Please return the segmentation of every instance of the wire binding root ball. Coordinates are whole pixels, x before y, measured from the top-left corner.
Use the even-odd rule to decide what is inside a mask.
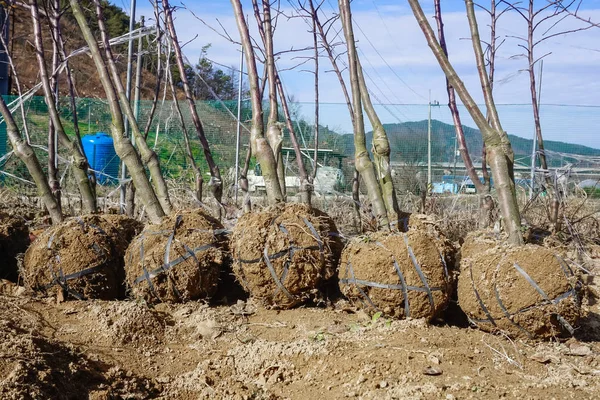
[[[436,317],[447,307],[452,291],[452,272],[448,263],[451,258],[451,247],[443,247],[444,241],[421,229],[411,229],[406,233],[377,233],[353,239],[343,251],[340,269],[340,286],[343,294],[356,305],[369,313],[382,312],[385,316],[395,318],[424,318],[431,320]]]
[[[118,239],[117,231],[109,226],[107,227],[101,216],[87,216],[69,219],[44,231],[26,251],[22,274],[26,287],[50,295],[54,294],[65,299],[99,299],[108,300],[118,298],[122,292],[122,262],[119,258],[116,246]]]
[[[250,295],[268,307],[291,308],[308,300],[320,301],[323,297],[322,289],[325,283],[335,275],[337,263],[342,246],[337,229],[332,219],[325,213],[302,204],[287,204],[269,208],[260,212],[246,214],[241,217],[233,230],[231,241],[233,260],[233,270],[237,280]]]
[[[133,296],[151,302],[181,302],[200,299],[209,299],[216,291],[221,270],[227,259],[227,244],[225,236],[226,231],[218,220],[200,210],[189,210],[176,213],[165,218],[161,224],[149,226],[133,240],[126,253],[125,260],[126,280]]]
[[[550,249],[534,245],[529,245],[522,247],[497,247],[461,260],[461,271],[458,283],[458,296],[459,304],[472,324],[486,331],[502,331],[513,337],[545,339],[574,333],[580,314],[580,302],[579,295],[581,286],[567,262]]]

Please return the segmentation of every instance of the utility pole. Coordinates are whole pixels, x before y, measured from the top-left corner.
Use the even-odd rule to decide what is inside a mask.
[[[427,179],[427,190],[429,194],[432,189],[432,174],[431,167],[432,163],[431,156],[431,106],[435,106],[439,107],[439,102],[435,100],[432,104],[431,97],[431,90],[429,90],[428,116],[428,156]]]
[[[126,96],[129,102],[131,98],[132,74],[133,48],[133,41],[130,33],[135,29],[135,22],[136,0],[131,0],[130,5],[129,37],[128,44],[127,70],[126,79]],[[123,185],[123,181],[127,178],[128,173],[124,161],[121,161],[121,172],[120,195],[120,212],[123,214],[126,210],[126,190],[127,185]],[[129,122],[126,116],[124,120],[125,134],[128,138],[130,134],[129,127]]]
[[[236,141],[235,174],[235,180],[234,184],[235,192],[235,203],[237,206],[238,196],[238,190],[239,168],[240,145],[241,133],[241,112],[242,96],[243,74],[243,60],[244,56],[243,45],[240,45],[240,53],[239,74],[238,91],[237,114],[237,124]]]

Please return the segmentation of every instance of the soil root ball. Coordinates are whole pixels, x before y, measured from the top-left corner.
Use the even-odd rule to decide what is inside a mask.
[[[69,219],[48,229],[38,237],[26,252],[22,274],[26,287],[48,294],[57,294],[65,299],[99,299],[108,300],[118,298],[121,293],[122,262],[116,245],[119,241],[119,231],[97,214]]]
[[[382,312],[385,316],[395,318],[425,318],[430,320],[436,317],[447,307],[452,291],[453,279],[446,260],[451,258],[448,254],[452,249],[439,246],[444,243],[431,234],[421,229],[409,229],[408,233],[375,233],[368,236],[354,238],[343,251],[340,270],[340,284],[343,294],[360,307],[370,313]]]
[[[238,281],[250,295],[269,307],[290,308],[310,300],[318,301],[323,298],[322,291],[323,285],[335,275],[337,263],[342,247],[338,232],[334,222],[327,214],[302,204],[288,204],[272,207],[256,213],[248,213],[241,217],[233,230],[231,241],[233,260],[233,271]]]
[[[517,337],[547,339],[568,333],[572,334],[577,325],[580,314],[580,292],[581,286],[569,265],[553,251],[539,246],[528,245],[523,247],[497,247],[462,260],[458,288],[459,304],[468,317],[471,323],[486,331],[503,331],[510,336]]]
[[[22,218],[11,216],[5,213],[0,212],[0,279],[6,279],[16,283],[18,276],[18,271],[17,254],[25,252],[29,244],[29,235],[27,226]]]
[[[181,211],[164,218],[161,224],[149,226],[133,240],[126,253],[125,259],[126,281],[134,297],[142,298],[149,302],[183,302],[191,300],[210,298],[216,291],[221,270],[227,259],[227,243],[225,237],[225,230],[220,222],[203,211],[198,209]]]

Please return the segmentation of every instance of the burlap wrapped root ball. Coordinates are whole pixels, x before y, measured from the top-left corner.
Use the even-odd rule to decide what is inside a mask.
[[[126,239],[118,228],[98,214],[69,219],[44,231],[26,251],[22,274],[26,287],[50,295],[57,295],[65,299],[101,299],[106,300],[118,298],[122,295],[123,253],[119,250],[121,242]]]
[[[5,213],[0,213],[0,279],[7,279],[11,281],[16,282],[18,278],[18,271],[17,254],[25,252],[29,244],[29,232],[27,226],[22,218],[11,216]]]
[[[580,317],[579,284],[569,265],[553,251],[536,245],[529,245],[521,247],[498,247],[461,259],[461,271],[458,283],[458,295],[459,305],[473,324],[486,331],[502,331],[513,337],[521,337],[546,339],[568,333],[572,334]]]
[[[309,300],[318,301],[323,298],[322,286],[335,275],[337,263],[342,246],[335,224],[328,215],[320,211],[301,204],[287,204],[268,208],[260,212],[244,214],[238,221],[232,233],[230,244],[233,258],[233,271],[237,280],[251,296],[269,307],[290,308]]]
[[[368,236],[353,238],[343,251],[340,267],[340,286],[343,294],[356,305],[369,313],[382,312],[385,316],[393,318],[424,318],[431,320],[439,315],[447,306],[452,293],[452,280],[446,260],[452,249],[440,247],[444,242],[440,241],[433,235],[421,229],[409,229],[408,233],[375,233]]]
[[[164,218],[160,224],[148,226],[142,233],[133,240],[126,253],[125,259],[126,281],[134,297],[143,299],[149,302],[181,302],[200,299],[209,299],[216,291],[221,270],[227,259],[227,245],[224,228],[220,222],[202,210],[197,209],[178,212]]]

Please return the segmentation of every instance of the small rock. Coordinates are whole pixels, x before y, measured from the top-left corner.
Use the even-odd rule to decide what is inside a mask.
[[[589,346],[577,343],[572,343],[570,346],[570,350],[568,354],[570,355],[579,356],[587,356],[593,353]]]
[[[547,364],[551,362],[553,362],[557,363],[561,360],[559,358],[553,355],[544,353],[536,353],[529,358],[532,360],[538,362],[542,364]]]
[[[357,380],[357,384],[361,384],[363,383],[367,380],[365,376],[362,374],[360,374]]]
[[[423,370],[423,374],[431,376],[437,376],[442,374],[443,372],[441,368],[437,367],[428,367]]]
[[[445,400],[455,400],[456,398],[455,396],[451,394],[447,394],[445,398],[447,399]]]
[[[386,388],[388,385],[389,384],[385,381],[381,381],[381,383],[380,381],[378,385],[379,387],[380,388]]]

